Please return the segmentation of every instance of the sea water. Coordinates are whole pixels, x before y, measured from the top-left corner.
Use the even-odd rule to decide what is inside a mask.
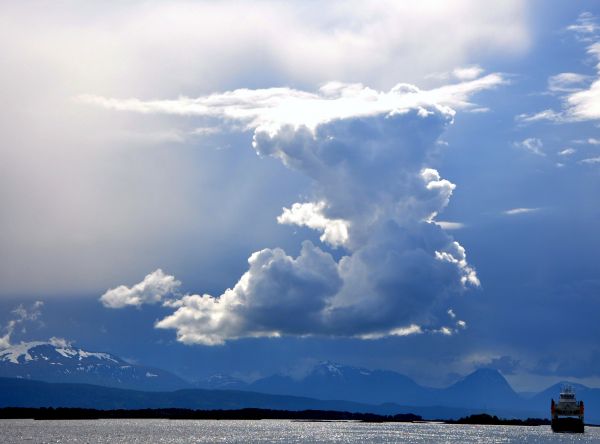
[[[245,421],[241,420],[201,420],[103,419],[99,420],[49,420],[45,421],[25,420],[0,420],[0,441],[7,444],[16,443],[246,443],[451,443],[583,443],[600,442],[600,428],[586,427],[586,434],[554,434],[549,427],[453,425],[433,423],[369,423],[336,421],[332,422],[309,422],[282,420]]]

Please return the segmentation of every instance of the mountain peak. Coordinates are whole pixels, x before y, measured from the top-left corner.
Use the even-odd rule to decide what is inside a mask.
[[[337,376],[343,376],[344,367],[343,365],[330,361],[321,361],[312,369],[312,373],[327,374]]]
[[[64,359],[71,359],[81,361],[86,359],[103,360],[107,360],[116,363],[125,362],[107,353],[102,353],[90,352],[73,347],[70,342],[64,339],[52,337],[48,342],[39,341],[23,342],[11,346],[0,351],[0,361],[9,362],[13,364],[22,364],[31,361],[43,360],[48,361],[53,358]]]
[[[451,386],[446,389],[447,398],[450,403],[454,405],[469,405],[475,407],[484,407],[492,403],[498,407],[513,406],[521,400],[507,381],[498,370],[491,368],[481,368],[476,370]]]
[[[73,346],[69,341],[59,338],[52,338],[47,341],[40,341],[22,342],[0,350],[0,377],[6,377],[32,379],[49,382],[62,382],[85,383],[116,387],[150,390],[171,390],[189,387],[187,383],[180,378],[166,371],[139,365],[133,365],[118,357],[109,353],[101,352],[92,352]]]
[[[489,368],[479,368],[466,376],[453,385],[465,385],[474,386],[501,387],[510,389],[512,392],[512,389],[507,381],[501,373],[497,369]]]

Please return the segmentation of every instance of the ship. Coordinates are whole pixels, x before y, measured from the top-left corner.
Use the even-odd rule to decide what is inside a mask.
[[[551,427],[554,432],[561,432],[584,433],[584,405],[583,401],[577,401],[573,388],[568,385],[564,385],[561,390],[558,402],[551,400]]]

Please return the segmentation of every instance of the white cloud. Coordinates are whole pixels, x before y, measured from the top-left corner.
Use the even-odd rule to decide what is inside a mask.
[[[277,2],[260,0],[249,3],[232,1],[198,2],[177,0],[169,2],[132,1],[105,8],[103,2],[94,1],[81,5],[69,3],[67,8],[58,6],[50,16],[18,4],[6,8],[5,15],[18,31],[20,25],[32,22],[38,26],[31,29],[34,40],[50,60],[58,60],[66,71],[82,83],[94,82],[105,89],[119,83],[150,93],[166,84],[172,85],[171,93],[197,87],[199,78],[211,89],[219,89],[256,75],[256,60],[275,77],[288,83],[316,84],[334,78],[350,81],[354,77],[386,88],[400,72],[403,78],[419,79],[428,72],[445,71],[491,51],[501,54],[523,53],[530,46],[530,32],[527,21],[528,6],[514,0],[491,6],[472,0],[457,0],[451,5],[439,0],[426,0],[411,4],[389,0],[366,2],[358,0],[328,2],[309,8],[304,1]],[[82,26],[90,16],[96,17],[92,25]]]
[[[600,163],[600,157],[595,157],[591,158],[588,158],[580,160],[579,163],[584,164],[595,164]]]
[[[312,131],[320,123],[334,119],[342,119],[354,117],[366,117],[388,112],[403,112],[419,107],[426,113],[425,107],[438,106],[452,107],[458,109],[475,107],[468,99],[477,92],[508,83],[500,74],[493,73],[480,78],[444,86],[429,90],[422,90],[410,84],[398,84],[387,92],[380,92],[359,84],[347,84],[339,82],[330,82],[323,85],[316,94],[283,87],[253,90],[241,89],[195,98],[182,97],[172,100],[160,100],[120,99],[91,95],[81,95],[76,98],[79,102],[103,107],[111,110],[135,112],[145,114],[168,114],[223,119],[230,122],[245,124],[247,129],[263,128],[273,130],[283,125],[304,126]]]
[[[456,68],[452,71],[454,77],[460,80],[470,80],[474,79],[478,77],[482,74],[484,70],[480,66],[476,65],[471,65],[473,66],[468,66],[464,67]]]
[[[469,109],[468,108],[467,112],[477,114],[481,114],[490,112],[492,110],[488,107],[477,107]]]
[[[567,26],[567,31],[573,32],[579,40],[587,42],[597,36],[600,31],[600,27],[597,23],[596,17],[592,13],[588,12],[582,12],[579,16],[575,23],[575,24]]]
[[[441,221],[435,220],[437,221],[433,221],[440,226],[445,230],[456,230],[464,228],[466,226],[464,223],[458,222],[445,221]]]
[[[323,333],[329,328],[324,313],[329,301],[339,290],[342,284],[336,263],[330,255],[306,241],[299,256],[293,259],[280,249],[267,249],[254,253],[249,259],[249,269],[232,289],[227,289],[218,299],[208,295],[188,295],[181,298],[177,311],[156,323],[156,328],[176,328],[178,340],[185,343],[199,343],[207,345],[221,344],[225,341],[242,337],[277,337],[283,333],[303,335],[314,333]],[[319,326],[323,331],[318,331]]]
[[[164,297],[174,292],[180,286],[180,282],[176,280],[173,276],[167,275],[160,269],[157,270],[145,276],[143,281],[130,287],[124,285],[108,290],[101,296],[100,300],[105,307],[114,308],[122,308],[128,306],[139,306],[143,304],[154,304],[163,301]]]
[[[348,229],[349,223],[341,219],[329,219],[323,214],[326,207],[326,202],[322,201],[315,203],[310,202],[306,203],[294,203],[291,209],[284,208],[282,213],[277,219],[278,223],[285,224],[292,224],[309,227],[323,232],[323,234],[320,238],[321,242],[326,242],[335,247],[343,245],[348,241]]]
[[[477,287],[481,284],[476,274],[475,270],[468,265],[466,259],[466,250],[458,242],[454,241],[449,245],[448,245],[444,251],[435,251],[435,256],[437,260],[448,262],[457,266],[462,275],[460,276],[461,283],[465,286],[469,285]]]
[[[28,308],[21,304],[11,312],[14,316],[8,322],[4,328],[5,334],[0,337],[0,349],[11,347],[11,338],[17,327],[28,321],[38,321],[41,315],[41,309],[44,305],[43,301],[36,301]]]
[[[482,79],[439,88],[434,91],[421,91],[411,85],[399,85],[386,94],[356,84],[328,83],[316,94],[283,88],[263,90],[239,90],[196,99],[152,102],[97,100],[99,104],[115,109],[126,109],[144,112],[165,112],[217,117],[228,122],[241,122],[254,129],[253,146],[258,154],[279,159],[288,167],[312,178],[314,197],[307,202],[294,204],[279,216],[278,222],[301,225],[320,231],[322,242],[343,248],[341,259],[336,260],[327,252],[307,241],[303,243],[300,254],[295,258],[279,248],[261,250],[250,256],[248,270],[233,287],[216,297],[207,294],[183,296],[165,303],[175,311],[157,323],[156,328],[176,329],[178,341],[213,345],[244,337],[264,337],[320,335],[371,338],[393,335],[400,336],[428,331],[443,331],[435,326],[437,314],[448,297],[480,284],[475,271],[467,262],[465,249],[432,220],[447,206],[455,186],[426,164],[442,132],[452,121],[455,112],[447,104],[464,106],[475,91],[497,85],[501,77]],[[125,287],[122,291],[127,294],[133,289]],[[443,104],[430,102],[441,99]]]
[[[574,140],[573,143],[582,144],[596,145],[600,145],[600,139],[594,138],[589,138],[587,139],[582,139]]]
[[[385,337],[392,336],[400,337],[409,336],[417,334],[422,334],[426,332],[418,325],[413,324],[407,327],[394,329],[380,333],[373,333],[365,334],[357,336],[358,338],[366,340],[373,340],[380,339]]]
[[[563,156],[570,156],[576,152],[576,150],[572,148],[566,148],[558,152],[558,155]]]
[[[454,333],[452,329],[448,327],[444,326],[437,331],[443,335],[450,336]]]
[[[519,114],[516,119],[524,123],[529,123],[546,120],[559,123],[587,121],[600,119],[600,44],[597,32],[599,27],[594,16],[588,13],[583,13],[579,18],[576,24],[571,26],[567,29],[576,33],[580,40],[588,42],[594,42],[587,47],[587,52],[596,62],[596,75],[589,84],[586,84],[589,76],[573,73],[563,73],[550,77],[548,83],[550,92],[557,93],[562,93],[562,110],[558,111],[549,109],[533,114]]]
[[[450,71],[430,73],[425,76],[426,79],[433,79],[443,81],[447,81],[450,79],[457,79],[461,81],[472,80],[476,78],[481,76],[484,71],[484,69],[478,65],[468,65],[470,66],[458,67],[455,68]]]
[[[565,98],[566,111],[570,120],[578,121],[593,120],[600,119],[600,78],[597,77],[588,88],[572,93]],[[598,76],[600,73],[600,43],[595,43],[588,48],[588,53],[594,57],[597,61]]]
[[[515,208],[504,211],[503,214],[511,216],[515,215],[526,214],[536,212],[540,210],[540,208],[531,208],[521,207],[519,208]]]
[[[589,77],[585,75],[575,73],[565,72],[567,73],[562,73],[552,76],[548,80],[548,90],[552,92],[572,92],[580,90],[583,83],[587,81]]]
[[[182,240],[203,245],[204,252],[195,256],[203,268],[214,264],[215,275],[226,258],[212,258],[219,237],[242,230],[245,222],[232,213],[225,224],[216,218],[204,218],[201,231],[194,221],[198,214],[209,214],[220,201],[231,203],[231,213],[246,211],[243,207],[272,205],[273,193],[256,202],[233,205],[239,194],[228,190],[258,188],[258,180],[247,186],[253,165],[229,181],[233,185],[208,193],[189,182],[201,177],[209,182],[221,179],[229,166],[225,155],[213,163],[186,148],[168,154],[160,148],[185,139],[195,146],[214,136],[211,146],[228,146],[233,137],[220,126],[221,134],[207,134],[206,128],[217,128],[210,122],[159,117],[142,119],[132,115],[117,115],[85,108],[67,99],[86,92],[107,97],[170,98],[181,94],[195,97],[217,91],[285,85],[312,90],[331,79],[353,82],[358,80],[387,91],[400,79],[413,83],[422,82],[426,72],[450,70],[485,57],[509,57],[525,53],[530,45],[529,5],[517,0],[508,0],[491,7],[476,0],[406,2],[349,0],[320,2],[259,0],[253,1],[133,0],[118,2],[68,0],[54,3],[51,12],[28,2],[1,2],[0,51],[2,58],[1,78],[3,107],[0,111],[0,206],[10,218],[0,217],[0,251],[12,259],[0,269],[0,291],[4,294],[85,294],[99,291],[151,269],[155,257],[174,257]],[[258,228],[254,235],[267,231]]]
[[[536,138],[528,138],[519,142],[515,142],[515,146],[526,150],[534,154],[541,156],[547,155],[542,151],[543,143],[540,139]]]
[[[443,326],[436,330],[432,330],[432,334],[433,333],[441,334],[447,336],[451,336],[460,332],[460,330],[463,330],[467,328],[467,323],[463,320],[455,320],[455,326],[454,328],[446,326]],[[456,314],[452,310],[448,310],[448,314],[453,320],[456,319]]]
[[[547,109],[545,110],[531,114],[523,113],[516,116],[516,120],[520,122],[527,123],[531,123],[545,120],[555,122],[564,122],[565,120],[563,113],[555,111],[551,109]]]

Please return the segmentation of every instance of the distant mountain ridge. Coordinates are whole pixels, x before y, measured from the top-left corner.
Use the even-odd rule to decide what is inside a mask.
[[[284,375],[275,375],[263,378],[250,383],[222,374],[217,378],[209,378],[201,382],[203,388],[243,390],[281,395],[309,396],[318,399],[343,399],[355,402],[377,405],[411,406],[411,411],[426,417],[433,418],[427,412],[436,412],[445,417],[451,418],[453,409],[465,409],[475,412],[490,412],[506,418],[515,417],[524,419],[532,415],[543,418],[549,415],[550,399],[558,396],[562,383],[556,384],[539,393],[522,396],[516,393],[498,370],[487,368],[478,369],[446,388],[433,388],[421,386],[407,376],[391,371],[375,370],[346,366],[327,361],[318,364],[302,378],[294,378]],[[594,389],[578,384],[572,384],[576,390],[577,394],[586,404],[586,417],[589,421],[600,422],[600,389]],[[425,412],[420,408],[431,408]]]
[[[402,406],[391,403],[373,405],[341,400],[322,400],[305,397],[267,394],[247,391],[221,390],[187,389],[168,392],[156,392],[140,391],[84,384],[50,383],[38,381],[0,377],[0,407],[69,407],[107,409],[183,408],[203,410],[213,410],[217,409],[230,410],[246,408],[260,408],[280,410],[318,410],[341,411],[390,415],[409,413],[414,413],[428,419],[437,419],[444,418],[455,419],[476,413],[476,410],[459,408]]]
[[[303,397],[275,395],[245,391],[189,389],[165,392],[150,392],[108,387],[86,384],[54,383],[12,378],[0,378],[0,407],[73,407],[106,409],[171,408],[210,409],[236,409],[250,407],[296,410],[311,409],[351,411],[356,412],[391,412],[398,410],[398,406],[374,406],[347,401],[319,400]]]
[[[199,385],[204,388],[246,390],[268,393],[313,397],[319,399],[345,399],[357,402],[376,404],[391,402],[404,405],[424,406],[431,405],[476,408],[496,407],[503,408],[519,406],[522,400],[498,371],[491,369],[479,369],[447,388],[437,388],[423,387],[408,377],[397,372],[381,370],[370,370],[362,368],[346,366],[327,361],[318,364],[303,378],[298,379],[282,375],[269,376],[250,383],[223,375],[205,380]]]
[[[382,370],[372,370],[342,365],[326,361],[318,364],[303,378],[298,380],[284,376],[273,376],[257,380],[248,386],[249,390],[278,394],[302,394],[320,399],[347,399],[359,402],[373,403],[398,402],[405,404],[413,405],[420,399],[428,398],[430,389],[422,387],[408,377],[395,372]]]
[[[47,342],[34,341],[17,344],[0,351],[0,377],[5,377],[38,380],[50,382],[86,383],[107,386],[133,389],[163,391],[191,387],[189,383],[169,372],[163,370],[129,363],[118,357],[109,353],[87,351],[73,346],[64,340],[52,339]]]
[[[225,404],[237,407],[294,408],[293,403],[281,406],[266,404],[259,405],[239,403],[243,400],[258,399],[255,394],[311,399],[317,409],[324,407],[316,401],[332,401],[334,410],[346,405],[368,406],[371,410],[361,410],[384,414],[415,413],[430,418],[453,418],[455,414],[465,415],[486,412],[509,418],[514,417],[524,418],[532,414],[542,417],[547,417],[551,397],[556,398],[560,390],[559,383],[539,393],[521,396],[515,392],[499,371],[492,369],[479,369],[446,388],[434,388],[421,386],[409,377],[393,371],[368,369],[343,365],[328,361],[319,363],[300,379],[284,375],[273,375],[249,383],[225,374],[216,374],[195,384],[190,383],[164,370],[132,364],[110,353],[85,351],[62,340],[53,339],[47,342],[30,342],[18,344],[0,351],[0,377],[55,383],[71,383],[79,388],[83,384],[151,392],[169,392],[196,387],[203,390],[194,393],[218,392],[226,399]],[[587,417],[600,423],[600,390],[574,384],[578,395],[586,404]],[[20,405],[27,406],[27,396],[21,392]],[[184,401],[175,406],[195,408]],[[145,408],[141,401],[130,408]],[[306,403],[300,403],[297,409],[308,408]],[[176,399],[181,401],[183,395],[177,394]],[[145,396],[141,398],[149,400],[154,398]],[[64,395],[55,401],[64,400]],[[169,401],[166,407],[174,405]],[[66,405],[84,407],[76,404]]]

